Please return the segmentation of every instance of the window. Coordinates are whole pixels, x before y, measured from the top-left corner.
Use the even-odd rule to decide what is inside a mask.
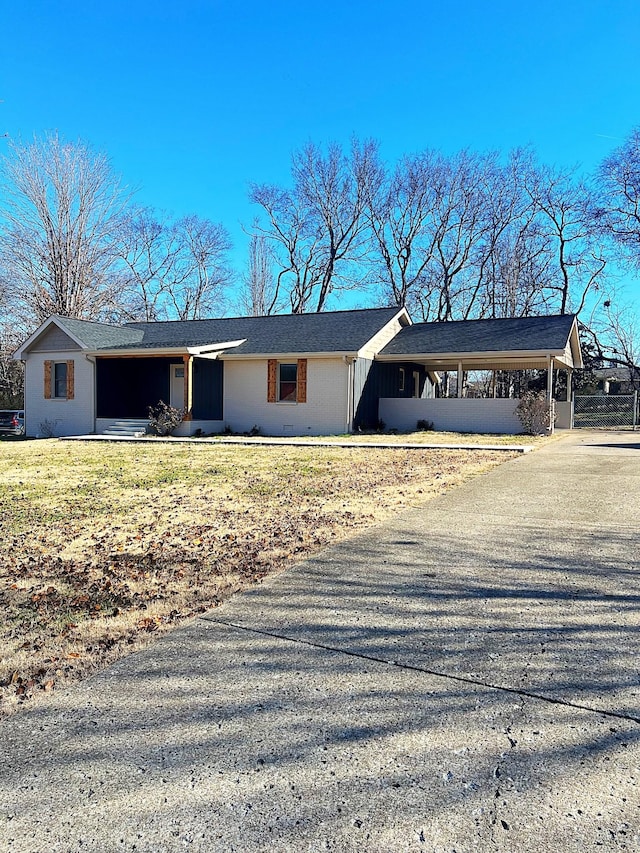
[[[403,368],[399,368],[399,381],[398,390],[402,393],[405,389],[405,369]]]
[[[284,402],[302,404],[307,403],[307,359],[302,358],[294,362],[280,362],[276,359],[269,359],[267,365],[267,402],[271,403]]]
[[[419,371],[413,371],[413,398],[420,398],[420,375]]]
[[[53,396],[56,398],[67,398],[67,362],[56,362],[54,365],[53,390]]]
[[[50,360],[44,360],[44,398],[49,399],[70,400],[74,400],[74,360],[70,360],[57,362]]]
[[[285,402],[297,402],[297,363],[279,363],[278,388],[278,401]]]

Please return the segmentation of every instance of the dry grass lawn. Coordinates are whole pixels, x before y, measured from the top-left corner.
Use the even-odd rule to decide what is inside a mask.
[[[523,434],[515,435],[505,434],[457,433],[442,431],[382,432],[365,432],[336,436],[329,436],[319,439],[311,437],[281,438],[268,438],[274,442],[289,442],[294,441],[299,444],[318,442],[334,444],[345,442],[367,445],[374,444],[391,444],[451,445],[526,446],[536,447],[558,438],[557,434],[549,436],[534,436]],[[213,440],[222,442],[235,440],[224,435],[214,436]],[[242,441],[259,443],[262,439],[243,436]]]
[[[83,676],[150,641],[159,632],[216,605],[235,592],[337,540],[377,522],[405,506],[420,503],[510,458],[506,452],[434,450],[405,450],[238,446],[208,443],[196,444],[65,442],[53,440],[0,442],[0,638],[0,713],[8,714]]]

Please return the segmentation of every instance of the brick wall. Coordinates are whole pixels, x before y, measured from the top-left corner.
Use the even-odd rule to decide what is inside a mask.
[[[224,361],[224,395],[223,414],[224,422],[237,432],[247,431],[257,425],[263,435],[316,435],[341,434],[347,431],[347,387],[348,367],[341,358],[311,359],[307,363],[307,403],[267,403],[267,359]]]
[[[25,380],[25,405],[26,435],[33,437],[43,434],[45,422],[51,424],[54,436],[87,434],[94,432],[94,365],[81,352],[71,351],[42,352],[30,353],[26,361]],[[44,364],[46,360],[58,362],[74,360],[74,399],[44,399]]]
[[[422,419],[432,421],[436,430],[445,431],[507,434],[522,434],[522,426],[514,411],[519,401],[515,399],[485,399],[449,398],[427,399],[398,399],[382,398],[379,405],[379,415],[388,428],[394,428],[404,431],[412,431],[416,429],[417,420]]]

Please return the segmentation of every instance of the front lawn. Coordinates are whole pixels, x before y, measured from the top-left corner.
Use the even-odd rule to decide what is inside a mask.
[[[53,440],[5,442],[0,447],[0,641],[0,712],[9,713],[149,642],[158,633],[219,604],[232,594],[332,543],[381,520],[404,507],[424,501],[508,459],[511,453],[476,451],[233,446],[216,443],[195,444],[71,442]]]

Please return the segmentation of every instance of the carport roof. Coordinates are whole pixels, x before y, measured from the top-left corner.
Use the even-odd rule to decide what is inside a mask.
[[[544,366],[544,359],[550,355],[573,363],[568,366],[582,366],[575,314],[549,316],[421,323],[405,327],[382,349],[378,356],[380,360],[414,359],[441,367],[448,362],[463,361],[467,364],[474,360],[514,367],[527,366]]]

